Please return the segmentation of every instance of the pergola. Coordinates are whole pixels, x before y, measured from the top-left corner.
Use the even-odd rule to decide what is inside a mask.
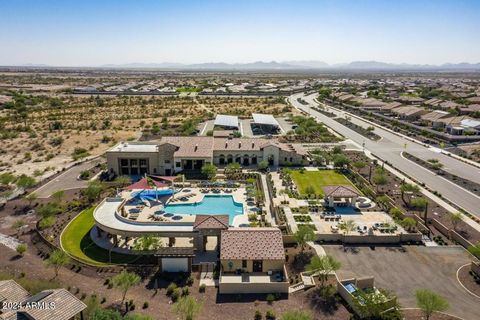
[[[325,206],[329,207],[344,206],[348,206],[355,207],[357,199],[357,197],[361,195],[355,190],[351,187],[347,185],[330,185],[322,187],[323,193],[324,191]]]

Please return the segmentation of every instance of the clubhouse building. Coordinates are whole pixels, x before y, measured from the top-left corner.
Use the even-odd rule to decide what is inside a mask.
[[[266,160],[270,166],[293,165],[304,165],[308,162],[306,152],[302,149],[289,144],[282,143],[275,139],[249,138],[227,138],[190,136],[188,137],[164,137],[157,141],[143,142],[121,142],[106,152],[107,157],[108,169],[118,175],[137,175],[152,174],[170,176],[182,171],[199,170],[206,164],[213,164],[220,167],[236,162],[245,167],[256,167],[261,161]]]

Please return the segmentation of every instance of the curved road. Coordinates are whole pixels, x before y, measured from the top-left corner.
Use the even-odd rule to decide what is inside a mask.
[[[421,182],[433,190],[440,192],[442,196],[464,209],[480,218],[480,197],[422,167],[403,157],[401,152],[405,151],[414,155],[419,158],[427,160],[433,158],[437,159],[444,164],[443,169],[451,173],[475,182],[480,183],[480,168],[471,165],[454,158],[441,153],[437,149],[427,147],[411,141],[382,128],[375,126],[375,133],[383,138],[378,141],[373,141],[363,136],[330,118],[312,109],[311,106],[318,106],[318,103],[314,101],[316,94],[307,95],[301,93],[288,96],[289,102],[296,108],[305,112],[318,119],[326,125],[344,136],[349,138],[360,145],[364,144],[364,148],[383,160],[389,162],[395,167]],[[352,122],[366,128],[372,124],[355,117],[351,117]],[[344,112],[327,105],[330,111],[342,117]],[[299,97],[308,103],[303,104],[296,101]]]

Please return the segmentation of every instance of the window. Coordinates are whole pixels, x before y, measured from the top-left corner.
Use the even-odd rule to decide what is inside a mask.
[[[181,162],[176,162],[176,167],[178,167],[176,168],[181,167]]]
[[[128,165],[128,159],[122,159],[121,158],[120,163],[122,167],[127,167]]]
[[[133,167],[137,167],[137,159],[131,159],[130,162],[130,166]]]
[[[247,268],[247,260],[242,260],[242,268]]]
[[[147,160],[145,159],[140,159],[139,161],[140,167],[147,167]]]

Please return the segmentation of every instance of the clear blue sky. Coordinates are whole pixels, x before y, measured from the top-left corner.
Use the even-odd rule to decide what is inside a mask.
[[[195,63],[204,62],[236,62],[302,60],[319,60],[331,63],[339,63],[360,60],[374,60],[388,62],[424,63],[439,64],[446,62],[480,62],[480,0],[360,0],[222,1],[182,0],[178,1],[70,0],[59,1],[41,0],[0,0],[0,65],[17,65],[29,63],[65,66],[78,66],[140,62],[144,63],[165,62]]]

